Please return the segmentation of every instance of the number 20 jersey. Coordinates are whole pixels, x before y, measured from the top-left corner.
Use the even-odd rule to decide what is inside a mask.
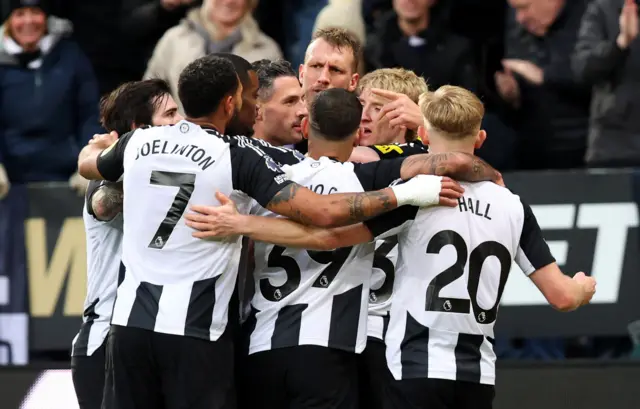
[[[247,323],[250,329],[249,353],[301,345],[316,345],[359,353],[366,347],[366,328],[370,278],[373,260],[374,244],[370,243],[323,252],[292,248],[285,248],[261,242],[255,242],[255,294],[252,300],[252,315]],[[353,164],[343,164],[324,157],[317,161],[311,158],[290,167],[289,174],[292,180],[321,194],[363,192],[363,187],[353,169]],[[271,217],[278,216],[258,206],[251,210],[253,214]]]
[[[398,259],[388,331],[385,338],[387,363],[395,379],[432,378],[455,380],[494,385],[496,356],[493,350],[494,325],[496,320],[499,302],[514,260],[526,275],[555,261],[552,256],[530,207],[505,188],[488,182],[472,184],[462,184],[466,190],[457,207],[434,207],[421,209],[405,206],[365,223],[377,239],[398,234]]]

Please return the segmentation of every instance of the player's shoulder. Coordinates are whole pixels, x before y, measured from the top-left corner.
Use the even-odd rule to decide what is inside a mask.
[[[496,204],[493,206],[500,206],[505,211],[513,210],[517,213],[521,213],[523,205],[520,196],[513,192],[509,189],[492,182],[486,181],[485,182],[465,183],[460,183],[465,189],[465,196],[476,196],[490,201]]]

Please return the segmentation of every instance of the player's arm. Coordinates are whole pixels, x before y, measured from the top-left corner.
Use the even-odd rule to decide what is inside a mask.
[[[337,248],[351,246],[371,241],[374,237],[372,231],[380,235],[391,231],[404,223],[407,215],[414,214],[417,208],[411,208],[407,206],[372,220],[368,225],[360,223],[355,225],[330,229],[303,225],[288,219],[246,215],[238,213],[234,203],[220,192],[215,195],[223,206],[208,209],[206,217],[197,213],[190,213],[185,216],[187,225],[199,231],[192,233],[194,237],[204,239],[216,239],[240,235],[247,236],[254,240],[265,242],[287,247],[294,247],[325,251]],[[198,212],[202,210],[203,206],[193,206],[192,210]],[[398,233],[394,230],[389,235]]]
[[[457,152],[448,152],[446,153],[413,155],[404,159],[400,171],[400,176],[404,181],[421,174],[441,176],[447,176],[456,180],[469,182],[490,181],[503,185],[502,177],[500,173],[480,158],[476,156],[465,153]]]
[[[491,181],[502,184],[502,179],[500,173],[480,159],[472,155],[461,153],[443,153],[441,154],[423,154],[412,156],[408,158],[399,158],[363,164],[354,164],[354,171],[358,177],[365,191],[380,189],[400,180],[407,180],[419,175],[431,175],[445,177],[450,177],[457,180],[473,182],[480,181]],[[444,182],[456,183],[448,179],[442,179],[444,189]]]
[[[103,143],[109,139],[107,137],[92,141],[80,152],[78,160],[78,171],[80,175],[89,180],[107,180],[115,183],[124,174],[124,153],[127,145],[134,132],[132,131],[122,136],[105,149]]]
[[[335,227],[349,225],[371,218],[405,204],[421,206],[438,203],[441,184],[424,183],[424,180],[418,177],[402,185],[371,192],[321,195],[288,180],[281,169],[274,163],[272,159],[255,147],[247,148],[235,147],[232,151],[233,188],[244,192],[256,200],[260,205],[273,212],[305,224],[323,227]]]
[[[550,251],[548,246],[543,237],[542,232],[531,209],[527,204],[523,203],[525,217],[518,250],[515,260],[524,273],[528,276],[542,293],[550,304],[557,310],[565,312],[571,311],[589,303],[595,292],[595,280],[581,272],[570,278],[561,271]]]
[[[122,212],[123,200],[122,182],[119,182],[91,181],[88,186],[86,193],[86,203],[88,213],[96,219],[104,222],[112,220],[118,214]]]

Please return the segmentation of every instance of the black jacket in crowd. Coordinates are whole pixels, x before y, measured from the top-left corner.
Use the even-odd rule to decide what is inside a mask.
[[[571,59],[582,17],[586,8],[587,0],[567,0],[563,10],[544,37],[538,37],[525,30],[515,19],[515,11],[511,8],[507,16],[507,29],[505,43],[505,58],[528,60],[544,70],[544,83],[540,86],[535,85],[516,75],[520,87],[521,97],[520,108],[512,114],[513,125],[519,135],[521,142],[521,165],[526,168],[569,168],[583,165],[589,117],[590,86],[578,80],[571,69]]]
[[[640,38],[636,39],[624,52],[616,45],[616,39],[619,34],[619,17],[625,0],[594,0],[590,5],[584,17],[573,61],[573,67],[577,76],[593,86],[593,99],[591,107],[591,119],[587,157],[588,164],[595,166],[640,166]]]
[[[426,79],[430,89],[434,90],[443,85],[458,85],[474,91],[478,89],[478,81],[477,70],[474,65],[474,55],[470,41],[464,37],[453,33],[450,27],[450,21],[451,3],[440,1],[430,11],[430,19],[428,28],[412,39],[405,36],[398,27],[397,15],[393,10],[380,17],[377,23],[377,29],[367,40],[365,51],[365,60],[368,70],[383,68],[401,67],[412,71]]]

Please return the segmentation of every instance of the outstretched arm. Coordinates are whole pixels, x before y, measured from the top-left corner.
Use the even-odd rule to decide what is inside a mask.
[[[296,247],[322,251],[345,247],[370,241],[372,236],[368,229],[362,224],[332,229],[328,229],[303,225],[288,219],[246,215],[238,214],[234,202],[220,192],[215,195],[223,206],[217,207],[193,206],[191,210],[207,214],[189,213],[185,215],[187,225],[200,231],[193,233],[194,237],[204,239],[220,238],[241,235],[247,236],[257,241],[261,241],[287,247]]]
[[[446,152],[448,153],[426,154],[420,154],[407,157],[402,164],[400,172],[402,180],[407,180],[421,174],[441,176],[448,176],[456,180],[469,182],[490,181],[503,185],[502,177],[500,173],[484,161],[478,157],[470,154],[458,152]]]

